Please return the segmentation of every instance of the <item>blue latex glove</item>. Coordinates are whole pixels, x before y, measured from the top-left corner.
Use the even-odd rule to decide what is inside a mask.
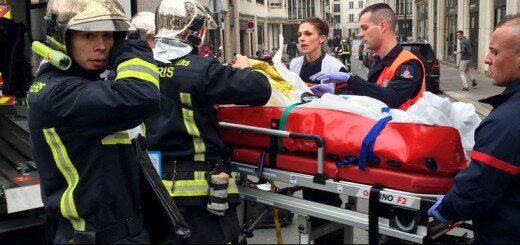
[[[436,197],[436,203],[428,210],[427,214],[435,218],[441,222],[445,224],[448,224],[452,222],[450,221],[445,218],[438,212],[437,208],[440,204],[442,201],[444,197],[444,195],[440,195]]]
[[[338,83],[347,82],[347,81],[350,77],[350,73],[340,72],[319,72],[309,77],[310,80],[313,81],[319,80],[323,83]]]
[[[324,84],[318,84],[311,87],[310,88],[310,89],[314,95],[321,97],[323,94],[328,93],[333,93],[333,87],[330,86],[332,85]]]

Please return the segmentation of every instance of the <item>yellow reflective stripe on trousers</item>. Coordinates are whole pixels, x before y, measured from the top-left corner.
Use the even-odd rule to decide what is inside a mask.
[[[194,171],[194,180],[175,180],[175,182],[167,180],[162,181],[166,188],[170,192],[170,196],[175,197],[198,196],[205,196],[209,195],[209,186],[206,178],[204,177],[206,176],[204,171]],[[174,188],[171,187],[174,182]]]
[[[156,65],[143,60],[138,58],[133,58],[122,63],[118,65],[116,73],[117,73],[116,81],[123,78],[132,77],[144,80],[150,82],[154,84],[159,88],[159,73],[158,69]]]
[[[79,175],[75,167],[69,157],[67,151],[54,127],[49,129],[43,129],[43,131],[46,141],[52,152],[55,163],[67,181],[68,186],[61,198],[60,203],[60,207],[62,216],[69,220],[72,224],[75,230],[81,231],[85,231],[86,222],[83,218],[79,217],[74,199],[74,191],[79,181]]]
[[[162,181],[166,188],[170,192],[170,196],[175,197],[201,196],[209,196],[209,186],[207,181],[205,178],[205,172],[201,171],[195,171],[194,174],[194,180],[176,180],[175,182],[168,180],[164,180]],[[229,178],[228,190],[228,194],[238,194],[239,192],[234,178]],[[174,188],[171,187],[174,182]]]
[[[195,122],[193,110],[188,109],[183,107],[182,109],[183,117],[184,124],[189,135],[191,135],[193,139],[194,151],[194,161],[205,161],[205,155],[206,147],[204,142],[200,135],[200,132]],[[192,106],[191,95],[188,93],[180,93],[181,103],[190,107]]]
[[[104,145],[126,144],[131,144],[131,139],[130,141],[129,135],[127,131],[123,131],[119,132],[109,135],[102,139],[101,143]]]

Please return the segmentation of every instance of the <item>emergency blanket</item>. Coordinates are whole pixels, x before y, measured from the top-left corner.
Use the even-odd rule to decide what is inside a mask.
[[[401,123],[389,121],[381,125],[381,121],[353,113],[335,110],[319,108],[305,108],[295,107],[287,113],[283,123],[285,131],[297,133],[319,135],[324,139],[326,160],[338,161],[338,165],[358,164],[361,169],[365,166],[391,169],[403,171],[444,176],[453,176],[467,165],[458,130],[449,126],[436,126],[414,123]],[[282,114],[286,108],[276,107],[251,107],[230,106],[218,108],[218,117],[220,121],[264,128],[278,128]],[[269,136],[248,132],[229,129],[222,129],[221,136],[225,143],[233,146],[262,148],[269,147],[274,139]],[[317,148],[313,141],[298,139],[284,138],[279,140],[281,148],[289,154],[310,155],[315,155]],[[378,126],[380,131],[373,132]],[[368,138],[369,132],[374,137]]]
[[[254,70],[262,72],[267,76],[272,89],[272,93],[270,98],[266,105],[284,107],[292,105],[292,104],[301,102],[302,94],[309,93],[307,94],[312,94],[311,90],[301,78],[295,73],[290,71],[281,61],[283,50],[280,48],[275,54],[272,60],[274,66],[270,66],[267,62],[251,59],[250,61]],[[280,47],[283,47],[283,35],[279,34],[279,43]]]
[[[381,168],[368,168],[364,171],[360,171],[355,165],[351,165],[343,167],[337,167],[335,161],[328,160],[324,162],[324,173],[328,178],[337,179],[372,185],[380,185],[389,188],[417,193],[432,194],[444,194],[451,188],[453,181],[452,177],[439,176],[415,173],[410,173]],[[275,164],[269,162],[269,154],[266,154],[263,161],[264,167],[274,167],[279,169],[314,175],[317,173],[317,162],[316,158],[283,154],[277,154]],[[232,160],[257,166],[261,154],[261,150],[248,148],[234,148],[232,155]]]

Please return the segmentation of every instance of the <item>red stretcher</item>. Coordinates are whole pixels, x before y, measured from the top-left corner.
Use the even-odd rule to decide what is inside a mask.
[[[453,176],[466,167],[467,163],[465,159],[459,133],[455,128],[443,126],[433,126],[411,123],[388,123],[376,136],[372,151],[378,163],[367,161],[366,168],[360,168],[358,161],[365,137],[375,126],[377,121],[356,114],[327,109],[295,108],[286,115],[283,131],[321,137],[324,143],[323,164],[323,175],[328,178],[379,186],[416,193],[435,194],[447,193],[453,183]],[[269,149],[269,152],[275,152],[276,157],[270,157],[268,152],[263,159],[263,166],[308,174],[317,174],[317,142],[296,137],[277,137],[252,131],[231,129],[223,127],[221,133],[223,141],[234,148],[232,159],[237,162],[258,165],[262,150]],[[219,107],[218,117],[223,122],[268,129],[278,128],[284,108],[274,107],[232,107]],[[355,159],[351,164],[337,164],[348,157]],[[275,142],[279,142],[284,151],[277,151]],[[272,166],[273,159],[277,166]]]
[[[352,182],[374,185],[378,185],[394,189],[417,193],[432,194],[444,194],[451,188],[453,181],[452,177],[439,176],[405,172],[381,168],[368,168],[364,171],[359,170],[358,165],[350,165],[343,167],[336,167],[336,161],[326,160],[324,163],[324,173],[326,177],[334,179],[340,179]],[[276,166],[272,166],[269,161],[269,153],[266,153],[263,163],[265,167],[274,167],[279,169],[314,175],[317,174],[317,162],[316,158],[297,156],[285,154],[276,154]],[[232,155],[232,160],[257,166],[262,151],[258,149],[244,148],[234,148]]]
[[[467,166],[459,134],[456,128],[444,126],[434,126],[412,123],[394,123],[390,121],[375,134],[370,148],[370,142],[366,144],[367,137],[378,125],[378,121],[352,113],[326,109],[304,108],[294,108],[283,118],[284,108],[276,107],[248,107],[234,106],[230,107],[219,107],[218,112],[219,121],[263,128],[278,128],[282,124],[286,125],[280,130],[304,134],[318,135],[323,138],[325,145],[325,159],[331,162],[344,161],[350,161],[354,164],[365,158],[367,169],[375,167],[379,169],[370,171],[394,173],[383,169],[421,174],[425,176],[431,175],[452,177]],[[263,148],[272,146],[274,140],[271,136],[236,130],[222,129],[221,135],[223,140],[226,144],[243,148]],[[284,138],[280,140],[279,148],[291,155],[316,155],[316,146],[314,142],[303,139]],[[369,158],[363,154],[367,147],[373,157]],[[340,171],[339,178],[348,175]],[[395,173],[400,176],[407,175],[402,173]]]

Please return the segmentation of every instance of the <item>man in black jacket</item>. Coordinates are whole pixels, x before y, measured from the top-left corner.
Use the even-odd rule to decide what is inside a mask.
[[[520,107],[520,49],[518,42],[520,35],[520,14],[506,16],[497,26],[491,38],[489,46],[489,52],[485,58],[485,63],[489,65],[489,74],[495,86],[505,87],[504,92],[480,101],[490,104],[494,107],[490,114],[481,122],[475,133],[475,145],[470,155],[471,160],[470,165],[456,176],[453,187],[445,196],[439,196],[436,204],[429,209],[428,214],[436,218],[443,223],[450,223],[454,221],[473,220],[475,242],[483,244],[520,244],[520,187],[520,129],[518,108]]]
[[[229,151],[220,138],[216,106],[224,104],[234,104],[255,106],[264,104],[270,99],[271,89],[268,80],[262,73],[252,70],[250,62],[245,56],[237,55],[230,66],[225,66],[215,59],[196,55],[197,49],[202,43],[207,28],[211,28],[214,23],[203,7],[195,1],[185,0],[162,0],[156,12],[156,47],[153,54],[158,63],[160,76],[161,111],[145,122],[147,129],[146,136],[149,141],[151,150],[160,151],[162,156],[163,181],[188,224],[192,234],[190,239],[184,242],[191,244],[224,244],[237,239],[241,233],[235,206],[240,202],[235,181],[230,175],[228,163]],[[172,26],[172,23],[186,23],[182,26]],[[174,16],[172,21],[168,16]]]
[[[141,124],[145,119],[159,110],[159,74],[150,48],[141,40],[123,40],[130,25],[119,2],[115,0],[86,0],[82,1],[52,0],[48,2],[44,25],[44,29],[51,46],[55,49],[68,54],[72,59],[72,66],[67,70],[61,70],[48,63],[43,65],[28,92],[29,114],[28,118],[34,157],[41,178],[42,196],[46,211],[59,224],[53,242],[57,244],[73,243],[130,244],[151,243],[149,233],[144,227],[138,161],[129,130]],[[107,69],[115,69],[115,78],[104,80],[99,75]]]

